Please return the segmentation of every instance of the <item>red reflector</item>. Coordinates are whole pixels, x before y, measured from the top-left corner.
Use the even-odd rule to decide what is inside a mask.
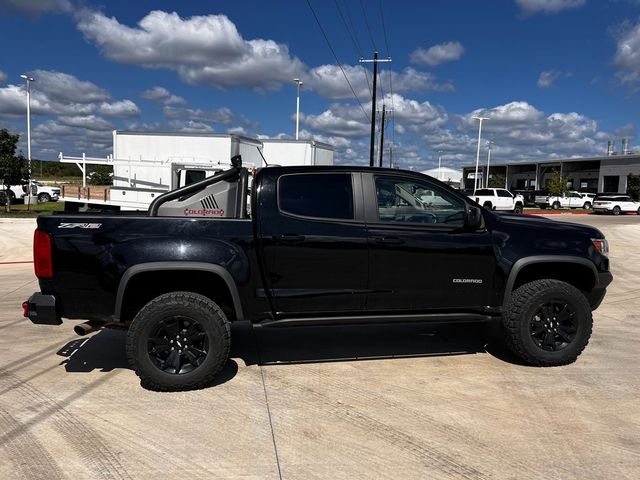
[[[36,230],[34,234],[34,263],[35,275],[39,278],[51,278],[53,274],[51,246],[51,237],[45,232],[38,230]]]
[[[28,316],[28,304],[27,302],[23,302],[22,306],[23,312],[23,316],[26,317]]]

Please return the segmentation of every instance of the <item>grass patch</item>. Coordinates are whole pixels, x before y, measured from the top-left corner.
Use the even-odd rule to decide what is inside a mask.
[[[48,215],[58,211],[64,211],[64,202],[60,201],[56,202],[46,202],[33,204],[29,206],[25,204],[12,204],[8,213],[6,207],[0,207],[0,218],[34,218],[40,215]]]

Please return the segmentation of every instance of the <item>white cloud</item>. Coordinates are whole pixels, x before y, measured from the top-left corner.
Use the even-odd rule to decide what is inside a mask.
[[[105,115],[119,117],[123,117],[136,116],[140,114],[140,110],[135,103],[130,100],[126,99],[124,100],[109,102],[102,102],[98,108],[97,106],[97,111]]]
[[[548,70],[540,73],[537,83],[537,86],[542,89],[546,89],[551,87],[561,74],[562,73],[555,70]]]
[[[445,62],[456,61],[460,59],[465,50],[462,44],[456,40],[444,43],[435,45],[428,48],[419,48],[412,52],[410,56],[411,62],[419,65],[436,66]]]
[[[300,60],[290,55],[286,45],[265,39],[246,40],[239,34],[234,23],[224,15],[207,15],[182,18],[175,12],[153,11],[139,21],[137,27],[130,27],[121,23],[114,17],[109,18],[97,11],[86,9],[77,14],[77,25],[87,40],[97,45],[106,57],[117,62],[151,68],[163,68],[175,70],[183,81],[190,84],[205,84],[220,88],[244,86],[266,91],[279,89],[283,83],[288,83],[306,69]]]
[[[345,78],[345,73],[358,97],[361,101],[371,96],[371,89],[372,72],[368,72],[365,67],[359,65],[355,66],[343,65],[344,72],[336,65],[321,65],[310,70],[303,79],[306,86],[325,98],[336,99],[353,99],[353,93]],[[435,75],[427,72],[422,72],[410,67],[400,72],[385,70],[380,70],[378,85],[385,89],[390,89],[390,80],[394,91],[399,92],[440,91],[451,91],[456,90],[451,82],[438,83]]]
[[[143,91],[140,95],[142,98],[164,104],[164,105],[185,104],[186,100],[182,97],[171,94],[165,87],[155,86],[150,89]]]
[[[0,0],[0,11],[14,12],[26,15],[32,17],[37,17],[45,13],[50,12],[58,13],[63,12],[69,12],[72,8],[72,3],[68,0]]]
[[[538,13],[553,14],[565,10],[581,7],[586,3],[586,0],[516,0],[516,3],[526,15],[530,15]]]
[[[614,65],[618,70],[616,76],[620,82],[634,87],[640,79],[640,23],[633,25],[627,25],[620,34],[617,39],[617,49],[613,61]]]
[[[163,115],[168,119],[185,119],[203,122],[227,124],[230,124],[236,120],[234,115],[230,109],[226,107],[222,107],[217,109],[211,110],[180,108],[167,106],[163,108]]]

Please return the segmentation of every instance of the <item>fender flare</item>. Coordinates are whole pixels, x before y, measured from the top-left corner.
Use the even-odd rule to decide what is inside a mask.
[[[167,262],[153,262],[138,264],[127,269],[122,276],[118,287],[115,304],[115,312],[114,317],[115,321],[120,321],[121,311],[125,293],[129,281],[136,275],[144,272],[173,270],[176,271],[203,271],[212,273],[220,277],[225,283],[230,291],[237,320],[243,320],[244,318],[240,297],[237,287],[233,278],[226,268],[222,266],[203,262],[173,261]]]
[[[592,271],[594,282],[594,286],[598,286],[599,282],[599,276],[595,264],[591,261],[582,257],[559,255],[540,255],[521,258],[514,263],[509,274],[505,287],[503,302],[503,308],[506,308],[510,299],[517,276],[524,267],[534,264],[543,263],[569,263],[576,264],[587,267]]]

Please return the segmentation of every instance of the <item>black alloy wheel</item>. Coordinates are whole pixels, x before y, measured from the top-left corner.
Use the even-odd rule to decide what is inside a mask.
[[[184,316],[176,316],[161,320],[151,333],[148,339],[147,351],[152,362],[158,369],[166,373],[179,375],[191,372],[198,368],[205,360],[208,354],[209,346],[209,339],[207,333],[199,322],[192,318]]]
[[[212,299],[194,292],[176,291],[161,295],[148,302],[137,314],[131,324],[127,333],[127,356],[129,363],[139,377],[142,386],[150,390],[163,391],[193,390],[211,385],[218,373],[223,369],[229,357],[231,329],[230,324],[221,308]]]
[[[535,344],[540,348],[544,350],[553,352],[561,350],[569,346],[574,339],[578,328],[575,310],[567,303],[560,300],[548,302],[540,306],[536,311],[530,320],[530,334]]]

